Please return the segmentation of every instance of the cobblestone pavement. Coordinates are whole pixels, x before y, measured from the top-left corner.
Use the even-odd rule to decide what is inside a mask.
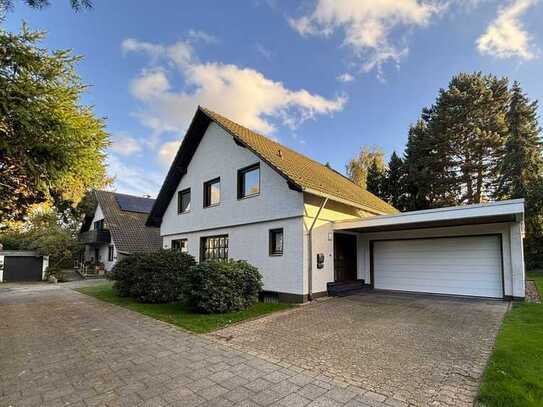
[[[276,363],[217,342],[204,336],[193,335],[175,327],[111,304],[104,303],[61,286],[38,285],[0,287],[0,406],[197,406],[347,406],[407,406],[404,402],[339,381],[293,365],[286,361]]]
[[[471,300],[442,297],[372,292],[341,298],[328,299],[287,312],[232,326],[210,335],[235,349],[242,349],[256,355],[264,356],[275,362],[284,362],[306,370],[343,380],[359,388],[416,405],[459,406],[471,406],[477,394],[481,376],[494,344],[495,337],[509,303],[499,301]]]

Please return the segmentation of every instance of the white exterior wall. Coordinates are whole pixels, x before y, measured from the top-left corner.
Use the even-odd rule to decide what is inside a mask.
[[[109,245],[103,245],[99,247],[99,261],[103,263],[106,270],[110,271],[116,262],[118,257],[117,251],[115,247],[113,240],[110,244],[114,246],[114,252],[113,261],[108,261],[108,249]],[[94,231],[94,222],[99,220],[104,219],[103,211],[98,203],[92,222],[92,223],[89,229]],[[94,247],[87,245],[85,247],[85,261],[90,261],[94,256]]]
[[[231,136],[215,123],[211,123],[200,143],[177,189],[164,214],[161,226],[161,235],[166,236],[183,232],[196,231],[277,219],[303,215],[303,202],[302,193],[290,189],[285,179],[250,151],[236,144]],[[260,163],[260,195],[238,200],[237,195],[237,174],[238,170],[256,163]],[[221,177],[220,194],[220,205],[203,209],[203,183],[218,177]],[[177,192],[191,187],[191,211],[183,214],[177,214]]]
[[[200,256],[200,241],[202,237],[228,234],[229,240],[229,258],[245,260],[257,267],[263,276],[264,290],[295,294],[302,294],[303,289],[302,272],[302,217],[274,221],[243,225],[225,228],[219,228],[200,232],[182,233],[163,237],[164,248],[171,248],[171,240],[187,238],[188,252],[198,260]],[[283,228],[284,238],[284,248],[282,256],[269,256],[269,229]]]
[[[171,240],[184,238],[188,239],[188,252],[198,260],[200,256],[200,237],[229,234],[229,257],[235,259],[243,259],[259,268],[263,276],[265,290],[296,294],[303,293],[303,194],[289,188],[285,179],[249,150],[237,145],[229,134],[213,122],[208,128],[197,149],[164,214],[161,226],[161,234],[164,248],[171,248]],[[256,163],[260,163],[260,195],[243,199],[237,198],[237,182],[238,170]],[[203,208],[203,183],[218,177],[221,179],[220,192],[220,205]],[[282,256],[269,256],[269,229],[284,228],[284,252]],[[188,213],[178,214],[177,192],[191,188],[191,209]]]
[[[104,219],[103,211],[102,210],[100,205],[98,203],[97,205],[93,219],[91,225],[89,229],[92,230],[94,230],[94,222]]]
[[[502,238],[504,288],[505,296],[524,297],[524,269],[522,245],[522,239],[518,229],[520,224],[518,223],[503,223],[499,224],[490,224],[437,228],[360,234],[358,236],[358,278],[364,279],[367,283],[371,283],[370,274],[370,240],[413,238],[427,237],[456,236],[486,234],[500,234]]]
[[[346,220],[354,220],[376,215],[365,211],[329,200],[326,205],[321,211],[312,231],[312,294],[327,292],[327,283],[335,281],[334,270],[334,242],[333,235],[334,231],[333,226],[334,222]],[[309,229],[318,211],[319,207],[323,202],[321,198],[306,194],[304,198],[305,204],[304,233],[304,263],[303,267],[304,289],[304,294],[308,293],[309,244]],[[325,261],[322,269],[317,269],[317,254],[324,254]]]

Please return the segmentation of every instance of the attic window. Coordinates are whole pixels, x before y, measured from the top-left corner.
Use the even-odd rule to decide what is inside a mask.
[[[277,154],[277,155],[279,158],[283,158],[283,154],[281,149],[278,149]]]

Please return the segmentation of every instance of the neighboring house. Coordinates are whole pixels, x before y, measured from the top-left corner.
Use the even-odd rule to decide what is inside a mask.
[[[87,216],[83,223],[80,234],[80,241],[85,244],[83,260],[89,263],[98,263],[103,265],[105,270],[109,271],[120,257],[131,253],[157,250],[162,247],[162,240],[159,234],[159,228],[146,226],[145,222],[154,203],[153,199],[146,198],[106,191],[92,190],[96,203],[96,207],[92,216]]]
[[[197,260],[234,258],[246,260],[258,267],[263,276],[265,293],[276,296],[282,301],[302,302],[346,285],[364,285],[378,289],[500,298],[507,297],[524,297],[524,268],[522,243],[524,206],[522,200],[402,213],[333,170],[207,109],[199,107],[170,169],[147,221],[147,225],[160,227],[164,248],[179,248],[195,256]]]

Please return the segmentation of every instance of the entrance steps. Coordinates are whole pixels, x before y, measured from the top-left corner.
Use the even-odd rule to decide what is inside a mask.
[[[366,284],[364,280],[352,280],[354,281],[335,282],[331,282],[327,284],[327,290],[329,296],[342,296],[349,295],[355,292],[362,291],[368,291],[372,288]]]

